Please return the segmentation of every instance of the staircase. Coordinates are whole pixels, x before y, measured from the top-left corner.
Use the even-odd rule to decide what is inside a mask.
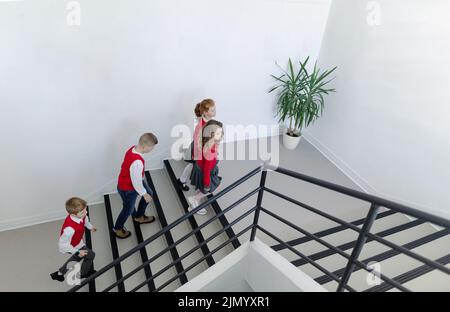
[[[329,291],[365,291],[370,292],[393,291],[450,291],[450,221],[383,199],[281,168],[259,167],[248,173],[213,196],[209,196],[208,201],[189,213],[186,195],[175,182],[185,163],[171,160],[164,160],[164,169],[145,172],[145,178],[155,193],[154,200],[149,205],[147,213],[157,216],[157,222],[141,226],[129,219],[125,225],[134,235],[124,240],[116,239],[111,230],[122,205],[119,195],[115,193],[105,194],[103,204],[89,207],[90,218],[99,231],[91,237],[86,232],[86,244],[95,250],[97,255],[95,265],[98,272],[69,291],[114,291],[123,292],[146,291],[174,291],[225,258],[245,242],[254,240],[256,236],[300,270]],[[363,217],[349,222],[286,195],[265,183],[274,175],[281,175],[330,190],[342,196],[348,196],[369,203],[370,208]],[[274,212],[274,208],[266,205],[268,197],[276,198],[279,206],[290,204],[319,216],[334,224],[319,231],[312,231],[292,220]],[[200,217],[195,212],[209,205],[208,214]]]

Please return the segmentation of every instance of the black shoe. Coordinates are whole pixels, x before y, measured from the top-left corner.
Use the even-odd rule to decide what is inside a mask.
[[[181,189],[186,192],[187,191],[191,190],[190,189],[187,185],[186,183],[181,182],[181,181],[179,178],[177,181]]]
[[[83,278],[87,278],[96,273],[98,271],[91,269],[93,270],[91,270],[85,275],[80,275],[80,278],[85,279]]]
[[[57,281],[62,282],[65,280],[64,275],[60,275],[58,271],[56,272],[50,274],[50,275],[52,279]]]

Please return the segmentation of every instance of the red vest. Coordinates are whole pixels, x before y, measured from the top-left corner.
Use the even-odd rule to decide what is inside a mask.
[[[137,160],[139,160],[143,163],[142,178],[144,177],[145,163],[144,159],[139,155],[135,153],[132,151],[134,147],[133,145],[126,153],[122,164],[121,169],[118,180],[118,188],[123,191],[129,191],[134,190],[134,189],[131,178],[130,172],[130,168],[133,162]]]
[[[79,223],[78,223],[72,220],[72,219],[69,214],[69,216],[67,216],[64,222],[61,230],[60,235],[62,235],[65,229],[65,228],[70,227],[74,229],[74,235],[72,236],[71,243],[72,247],[76,247],[82,240],[84,235],[85,229],[85,223],[86,217],[82,219],[83,220]]]
[[[207,151],[207,154],[203,153],[202,154],[202,158],[196,160],[197,164],[200,168],[202,170],[203,176],[203,182],[204,186],[210,186],[210,174],[212,170],[215,166],[217,162],[217,158],[218,156],[217,151],[217,147],[218,146],[214,145]]]

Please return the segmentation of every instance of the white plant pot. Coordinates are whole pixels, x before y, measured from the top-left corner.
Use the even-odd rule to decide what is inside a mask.
[[[286,133],[284,133],[283,136],[283,144],[287,150],[295,150],[300,142],[301,138],[302,138],[301,136],[295,137],[291,136]]]

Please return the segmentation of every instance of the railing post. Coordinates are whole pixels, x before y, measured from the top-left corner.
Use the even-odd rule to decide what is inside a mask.
[[[260,212],[261,205],[263,197],[264,189],[267,175],[267,171],[264,167],[261,176],[260,185],[260,189],[258,193],[257,203],[253,222],[253,226],[251,234],[250,241],[254,241],[256,234],[256,226],[258,225]]]
[[[352,273],[354,269],[355,264],[354,263],[358,258],[367,239],[367,235],[369,232],[375,220],[379,210],[380,206],[372,203],[368,215],[367,215],[364,223],[354,248],[353,247],[352,253],[348,262],[345,270],[341,280],[337,289],[337,292],[342,292],[344,288],[347,284]]]

